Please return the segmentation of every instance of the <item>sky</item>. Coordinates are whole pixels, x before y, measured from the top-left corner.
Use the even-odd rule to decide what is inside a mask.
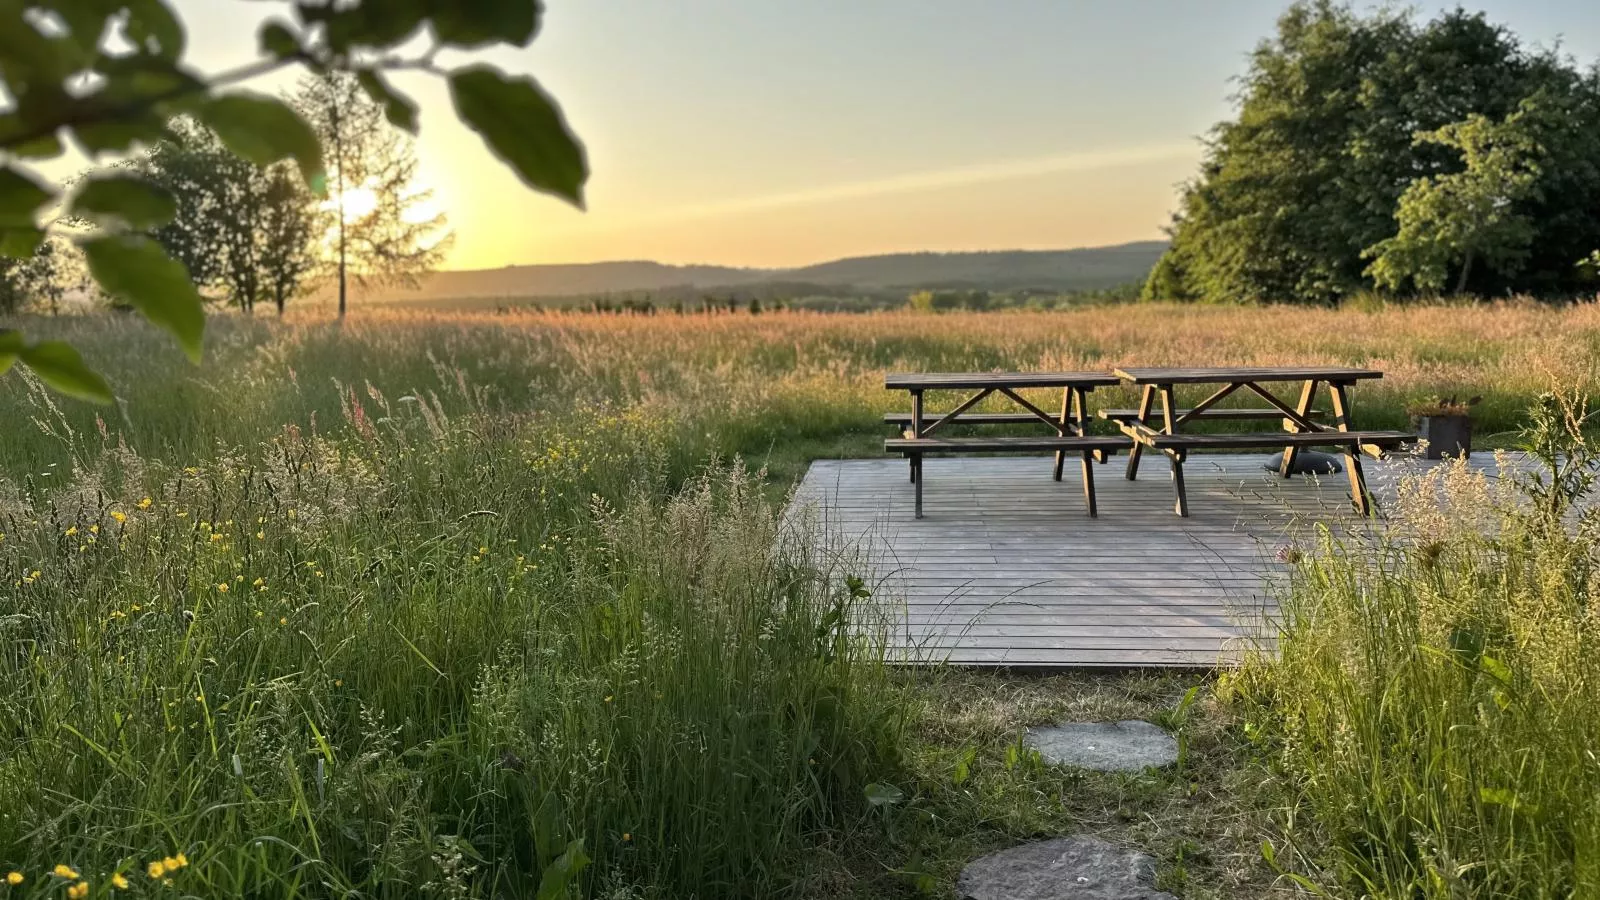
[[[424,176],[448,214],[455,236],[447,269],[631,259],[769,267],[797,265],[845,256],[920,250],[1037,249],[1103,245],[1160,237],[1180,185],[1198,166],[1201,134],[1231,111],[1230,93],[1252,47],[1271,32],[1284,0],[547,0],[543,29],[530,48],[478,54],[509,71],[532,74],[557,98],[588,152],[591,169],[586,212],[526,188],[454,117],[443,82],[420,74],[396,80],[422,103],[422,131],[417,144]],[[1556,44],[1584,63],[1600,58],[1600,5],[1590,0],[1492,0],[1471,5],[1538,46]],[[190,28],[189,61],[210,72],[254,58],[256,22],[279,5],[239,0],[176,0]],[[287,82],[276,78],[255,87],[280,91]],[[1444,4],[1421,3],[1418,12],[1429,15]]]

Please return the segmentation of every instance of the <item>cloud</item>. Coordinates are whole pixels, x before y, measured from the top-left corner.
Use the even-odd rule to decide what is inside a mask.
[[[837,201],[968,186],[1045,175],[1088,172],[1198,157],[1199,150],[1193,142],[1179,144],[1154,145],[1000,161],[846,182],[788,191],[742,197],[664,209],[633,220],[628,224],[712,217],[785,207],[819,204]]]

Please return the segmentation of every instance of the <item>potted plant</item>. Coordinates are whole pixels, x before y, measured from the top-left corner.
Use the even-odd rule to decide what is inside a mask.
[[[1483,400],[1479,395],[1462,400],[1454,396],[1436,398],[1412,406],[1407,410],[1412,417],[1413,428],[1424,443],[1425,458],[1432,459],[1470,455],[1472,431],[1471,408]]]

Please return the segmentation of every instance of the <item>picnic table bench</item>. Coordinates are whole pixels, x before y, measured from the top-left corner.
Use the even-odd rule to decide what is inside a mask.
[[[1314,446],[1336,447],[1343,453],[1354,506],[1363,514],[1370,514],[1372,506],[1359,456],[1363,452],[1377,456],[1386,450],[1415,441],[1415,435],[1397,431],[1355,430],[1349,392],[1358,381],[1382,378],[1377,370],[1329,366],[1325,367],[1294,367],[1118,368],[1114,373],[1124,381],[1142,388],[1139,406],[1134,410],[1106,410],[1100,414],[1117,425],[1133,441],[1125,477],[1135,480],[1144,447],[1168,455],[1176,496],[1175,510],[1180,517],[1189,515],[1182,467],[1189,450],[1283,448],[1279,472],[1285,478],[1293,474],[1299,449]],[[1285,431],[1246,433],[1196,433],[1184,430],[1186,424],[1210,419],[1259,420],[1281,418]],[[1174,396],[1177,385],[1215,385],[1219,386],[1201,401],[1188,408],[1178,408]],[[1243,389],[1268,403],[1269,409],[1218,409],[1215,404]],[[1299,401],[1292,407],[1262,385],[1300,381]],[[1319,388],[1325,386],[1331,403],[1334,425],[1321,424],[1313,407]],[[1160,420],[1152,422],[1156,397],[1161,401]]]
[[[1087,394],[1096,388],[1120,384],[1118,377],[1098,372],[1054,372],[1050,373],[953,373],[889,374],[885,380],[885,389],[909,391],[912,409],[909,414],[895,413],[885,416],[885,422],[906,428],[904,437],[885,440],[885,451],[904,454],[909,461],[910,477],[915,487],[915,516],[923,518],[923,456],[980,452],[1055,452],[1053,480],[1060,482],[1068,453],[1081,454],[1083,490],[1088,515],[1097,516],[1092,467],[1096,458],[1102,461],[1117,450],[1136,446],[1130,438],[1118,435],[1090,435],[1087,431]],[[1048,426],[1055,434],[1023,437],[1005,436],[943,437],[935,433],[953,423],[979,425],[1036,423]],[[969,395],[949,411],[929,415],[924,406],[924,393],[928,391],[962,391]],[[1061,389],[1063,393],[1059,414],[1051,414],[1017,392],[1029,388]],[[972,413],[972,407],[997,393],[1025,410],[1021,413]]]

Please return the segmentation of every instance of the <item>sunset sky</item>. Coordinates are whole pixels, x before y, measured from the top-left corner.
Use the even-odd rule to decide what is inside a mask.
[[[1229,111],[1230,78],[1244,70],[1246,52],[1272,29],[1283,0],[997,0],[981,3],[940,0],[546,0],[545,28],[529,50],[488,54],[502,68],[534,74],[558,98],[588,149],[592,171],[586,213],[527,190],[454,118],[443,83],[421,75],[401,81],[423,104],[420,156],[456,231],[450,269],[631,258],[773,267],[890,251],[1073,247],[1159,237],[1178,183],[1191,174],[1199,157],[1198,136]],[[1494,0],[1481,7],[1531,42],[1561,45],[1585,63],[1600,56],[1600,5],[1588,0]],[[191,29],[190,61],[208,70],[237,65],[255,54],[255,22],[278,5],[230,0],[177,0]]]

